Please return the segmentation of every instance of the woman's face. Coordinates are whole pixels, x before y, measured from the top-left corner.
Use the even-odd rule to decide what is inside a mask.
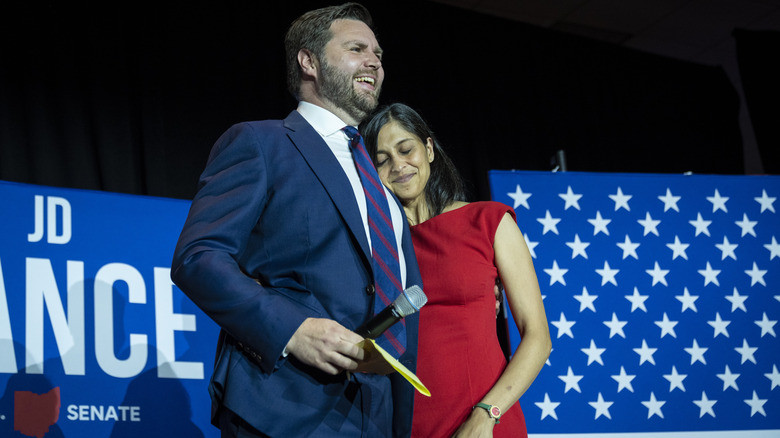
[[[377,170],[381,180],[398,198],[405,206],[425,199],[424,190],[430,176],[430,163],[434,160],[433,143],[432,138],[427,138],[424,142],[414,134],[406,130],[396,121],[392,120],[380,129],[377,140]]]

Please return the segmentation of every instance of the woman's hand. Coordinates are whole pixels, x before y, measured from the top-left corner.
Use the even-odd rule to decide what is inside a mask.
[[[482,409],[473,409],[471,413],[466,420],[456,431],[452,436],[454,438],[493,438],[493,429],[495,425],[495,420],[488,415],[487,412]]]

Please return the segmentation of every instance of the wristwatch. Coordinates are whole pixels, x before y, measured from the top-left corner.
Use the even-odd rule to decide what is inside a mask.
[[[499,407],[494,405],[489,405],[485,403],[480,402],[473,406],[473,409],[477,408],[481,408],[486,410],[489,416],[494,419],[496,424],[499,424],[499,418],[501,417],[502,413]]]

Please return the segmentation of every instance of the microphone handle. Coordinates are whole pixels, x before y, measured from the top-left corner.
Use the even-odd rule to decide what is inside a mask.
[[[396,313],[392,304],[384,309],[356,330],[356,333],[366,338],[375,339],[381,335],[388,328],[401,319]]]

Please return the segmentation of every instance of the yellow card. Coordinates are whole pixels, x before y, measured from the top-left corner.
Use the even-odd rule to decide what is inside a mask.
[[[385,360],[388,363],[408,381],[415,387],[417,391],[424,395],[429,397],[431,396],[430,392],[419,379],[417,376],[382,348],[372,339],[367,339],[360,344],[365,350],[369,351],[373,350],[378,352]]]

